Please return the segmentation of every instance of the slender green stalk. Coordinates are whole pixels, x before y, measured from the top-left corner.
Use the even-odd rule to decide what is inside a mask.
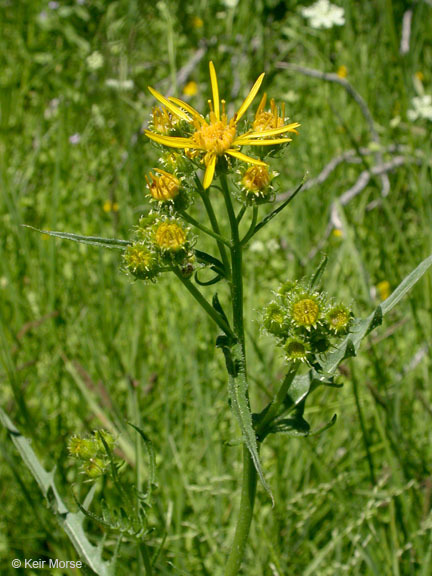
[[[214,238],[218,242],[224,244],[229,247],[230,245],[228,241],[221,235],[213,231],[199,222],[191,216],[185,212],[181,212],[183,219],[203,232],[208,235]]]
[[[216,311],[195,286],[189,279],[183,277],[181,273],[177,268],[173,271],[190,293],[205,311],[225,333],[233,338],[235,337],[233,332],[229,325],[225,321]]]
[[[222,174],[221,179],[222,189],[227,210],[231,229],[231,252],[232,272],[231,287],[234,331],[243,348],[243,354],[245,351],[243,309],[243,288],[242,265],[242,248],[239,236],[239,229],[237,220],[232,203],[227,181],[226,176]]]
[[[257,473],[248,449],[245,445],[243,448],[243,479],[239,515],[232,547],[225,570],[225,576],[236,576],[241,566],[253,516],[254,505],[257,481]]]
[[[207,191],[203,187],[201,182],[197,176],[195,180],[196,181],[198,193],[199,193],[203,201],[205,207],[213,230],[217,235],[222,236],[220,230],[218,222],[209,197]],[[226,249],[224,243],[217,241],[218,247],[221,257],[223,263],[226,271],[226,276],[229,277],[231,269],[230,263]]]
[[[244,237],[241,242],[242,246],[246,245],[249,240],[254,234],[254,233],[256,226],[258,215],[258,206],[254,205],[253,207],[252,218],[251,224],[248,231]]]
[[[283,410],[284,403],[289,389],[293,381],[299,367],[300,362],[292,362],[288,371],[277,393],[265,414],[264,412],[263,418],[258,427],[257,434],[258,438],[262,441],[266,434],[268,426],[271,422],[281,414],[281,409]]]

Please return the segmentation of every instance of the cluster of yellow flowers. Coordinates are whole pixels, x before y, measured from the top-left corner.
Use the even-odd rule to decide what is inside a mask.
[[[259,76],[246,98],[232,118],[227,116],[225,100],[219,98],[218,82],[214,65],[209,63],[212,99],[208,101],[210,113],[205,117],[188,103],[175,97],[166,97],[149,86],[149,90],[160,104],[153,108],[150,126],[145,132],[146,136],[162,148],[161,163],[164,167],[154,169],[146,178],[147,186],[152,210],[150,214],[153,225],[143,233],[141,224],[141,237],[125,253],[126,269],[138,278],[153,279],[161,270],[190,263],[192,255],[188,229],[181,223],[197,185],[206,194],[220,171],[233,173],[238,198],[247,205],[271,201],[274,197],[273,180],[277,175],[263,159],[269,154],[287,145],[292,139],[288,135],[297,134],[298,122],[287,123],[284,106],[278,107],[272,98],[267,109],[267,94],[262,97],[252,122],[245,122],[244,117],[263,83],[264,73]],[[255,149],[260,157],[249,156],[242,151],[243,147]],[[196,176],[201,167],[205,171],[202,183]],[[241,167],[243,162],[250,167]]]

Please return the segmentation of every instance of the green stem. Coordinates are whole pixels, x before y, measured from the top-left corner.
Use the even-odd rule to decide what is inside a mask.
[[[244,326],[243,315],[243,289],[242,266],[242,248],[239,236],[239,229],[237,219],[234,211],[226,177],[224,174],[220,178],[225,202],[228,214],[231,230],[231,251],[232,273],[231,288],[234,330],[241,344],[244,354],[245,350]]]
[[[258,206],[254,205],[253,207],[252,220],[250,227],[244,238],[243,238],[241,242],[242,246],[246,245],[249,240],[254,234],[255,229],[258,216]]]
[[[294,379],[300,364],[299,362],[293,362],[290,366],[288,371],[278,391],[268,409],[263,414],[263,419],[259,424],[257,430],[257,437],[262,441],[268,433],[268,426],[281,414],[281,407],[283,410],[284,403],[289,389]]]
[[[186,288],[195,299],[205,311],[215,322],[223,331],[224,333],[232,338],[235,338],[234,334],[230,327],[224,319],[216,311],[195,286],[189,279],[183,277],[181,273],[178,269],[174,269],[174,272]]]
[[[225,576],[236,576],[240,570],[248,538],[253,515],[257,481],[257,473],[249,450],[245,444],[243,450],[243,479],[240,506],[234,539],[225,570]],[[245,341],[243,310],[243,288],[242,265],[242,247],[239,235],[239,221],[236,216],[233,206],[226,176],[221,174],[220,180],[231,229],[231,261],[232,265],[231,290],[233,323],[234,331],[241,346],[245,373],[247,375],[246,366]]]
[[[200,223],[191,216],[185,212],[181,212],[183,219],[192,225],[206,234],[212,237],[220,243],[224,244],[229,247],[230,245],[228,241],[219,234],[213,231]]]
[[[243,448],[243,479],[239,515],[232,547],[225,570],[225,576],[236,576],[240,569],[242,562],[252,520],[257,482],[257,473],[248,449],[245,445]]]
[[[198,177],[196,179],[197,189],[203,201],[205,207],[213,230],[217,235],[222,237],[216,216],[207,191],[203,187]],[[226,271],[226,277],[229,278],[231,269],[230,263],[225,246],[221,241],[217,241],[218,247],[221,257],[223,263]]]

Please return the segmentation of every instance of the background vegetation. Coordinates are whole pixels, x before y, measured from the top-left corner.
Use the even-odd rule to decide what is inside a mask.
[[[261,70],[266,71],[265,90],[278,101],[286,101],[289,117],[302,123],[299,136],[275,167],[280,173],[280,193],[291,191],[306,174],[315,179],[331,160],[353,150],[320,184],[309,185],[251,248],[247,256],[248,355],[253,384],[252,403],[258,410],[269,397],[284,364],[271,339],[259,333],[260,310],[281,281],[310,274],[325,251],[330,259],[324,282],[327,292],[352,304],[357,315],[363,316],[431,251],[431,122],[406,115],[419,91],[432,92],[432,8],[429,2],[378,0],[367,2],[338,1],[345,10],[346,25],[328,30],[313,30],[301,15],[302,2],[278,0],[161,2],[82,0],[0,2],[0,77],[0,311],[1,405],[27,437],[47,470],[56,465],[56,485],[72,509],[90,488],[66,449],[69,436],[102,427],[121,432],[120,454],[128,461],[121,475],[144,486],[149,468],[141,455],[134,466],[136,434],[125,422],[137,423],[153,441],[157,465],[157,486],[147,522],[155,529],[146,538],[151,551],[160,550],[155,565],[156,574],[220,575],[233,533],[232,513],[238,504],[240,447],[225,444],[240,434],[228,408],[223,358],[213,347],[217,331],[194,306],[181,285],[169,276],[154,286],[133,281],[121,272],[121,254],[41,236],[20,225],[127,239],[147,203],[144,176],[153,166],[158,153],[141,134],[153,105],[147,84],[171,94],[191,93],[190,102],[203,111],[210,93],[207,61],[214,60],[226,100],[237,105]],[[357,361],[345,363],[339,379],[344,388],[317,390],[306,416],[317,428],[338,413],[338,423],[322,435],[303,439],[274,438],[263,450],[262,460],[275,495],[275,508],[261,488],[244,571],[248,576],[425,575],[432,573],[431,440],[432,403],[430,346],[432,291],[430,275],[424,278],[368,342]],[[16,573],[9,564],[13,558],[78,559],[4,430],[0,433],[1,463],[0,573]],[[340,83],[306,76],[303,71],[281,68],[280,61],[344,77],[364,99],[374,120],[374,134],[355,100]],[[133,545],[124,544],[118,574],[139,574],[142,568]],[[115,535],[89,520],[87,528],[96,541],[105,533],[107,555],[113,550]],[[402,22],[406,10],[413,10],[409,50],[401,55]],[[117,498],[109,481],[97,481],[96,497],[115,504]],[[359,192],[342,205],[337,201],[358,182]],[[383,196],[380,170],[389,176],[390,190]],[[362,189],[358,177],[370,179]]]

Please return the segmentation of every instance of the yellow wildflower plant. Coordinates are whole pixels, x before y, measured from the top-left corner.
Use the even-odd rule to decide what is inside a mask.
[[[231,119],[227,117],[225,100],[220,100],[217,77],[214,65],[211,61],[209,65],[212,93],[212,98],[209,102],[210,113],[208,120],[186,102],[174,97],[167,98],[149,86],[151,93],[172,115],[188,124],[192,129],[191,135],[187,137],[171,136],[157,133],[146,129],[145,134],[152,140],[164,146],[182,149],[194,157],[200,155],[205,165],[203,185],[204,189],[209,188],[213,180],[218,159],[226,155],[250,164],[262,166],[267,165],[261,160],[244,154],[240,149],[244,146],[273,146],[277,144],[285,144],[291,141],[285,134],[295,132],[299,124],[295,123],[285,125],[283,119],[278,126],[269,129],[249,130],[242,134],[237,134],[238,124],[252,103],[260,88],[264,77],[264,72],[259,76],[243,103]]]

